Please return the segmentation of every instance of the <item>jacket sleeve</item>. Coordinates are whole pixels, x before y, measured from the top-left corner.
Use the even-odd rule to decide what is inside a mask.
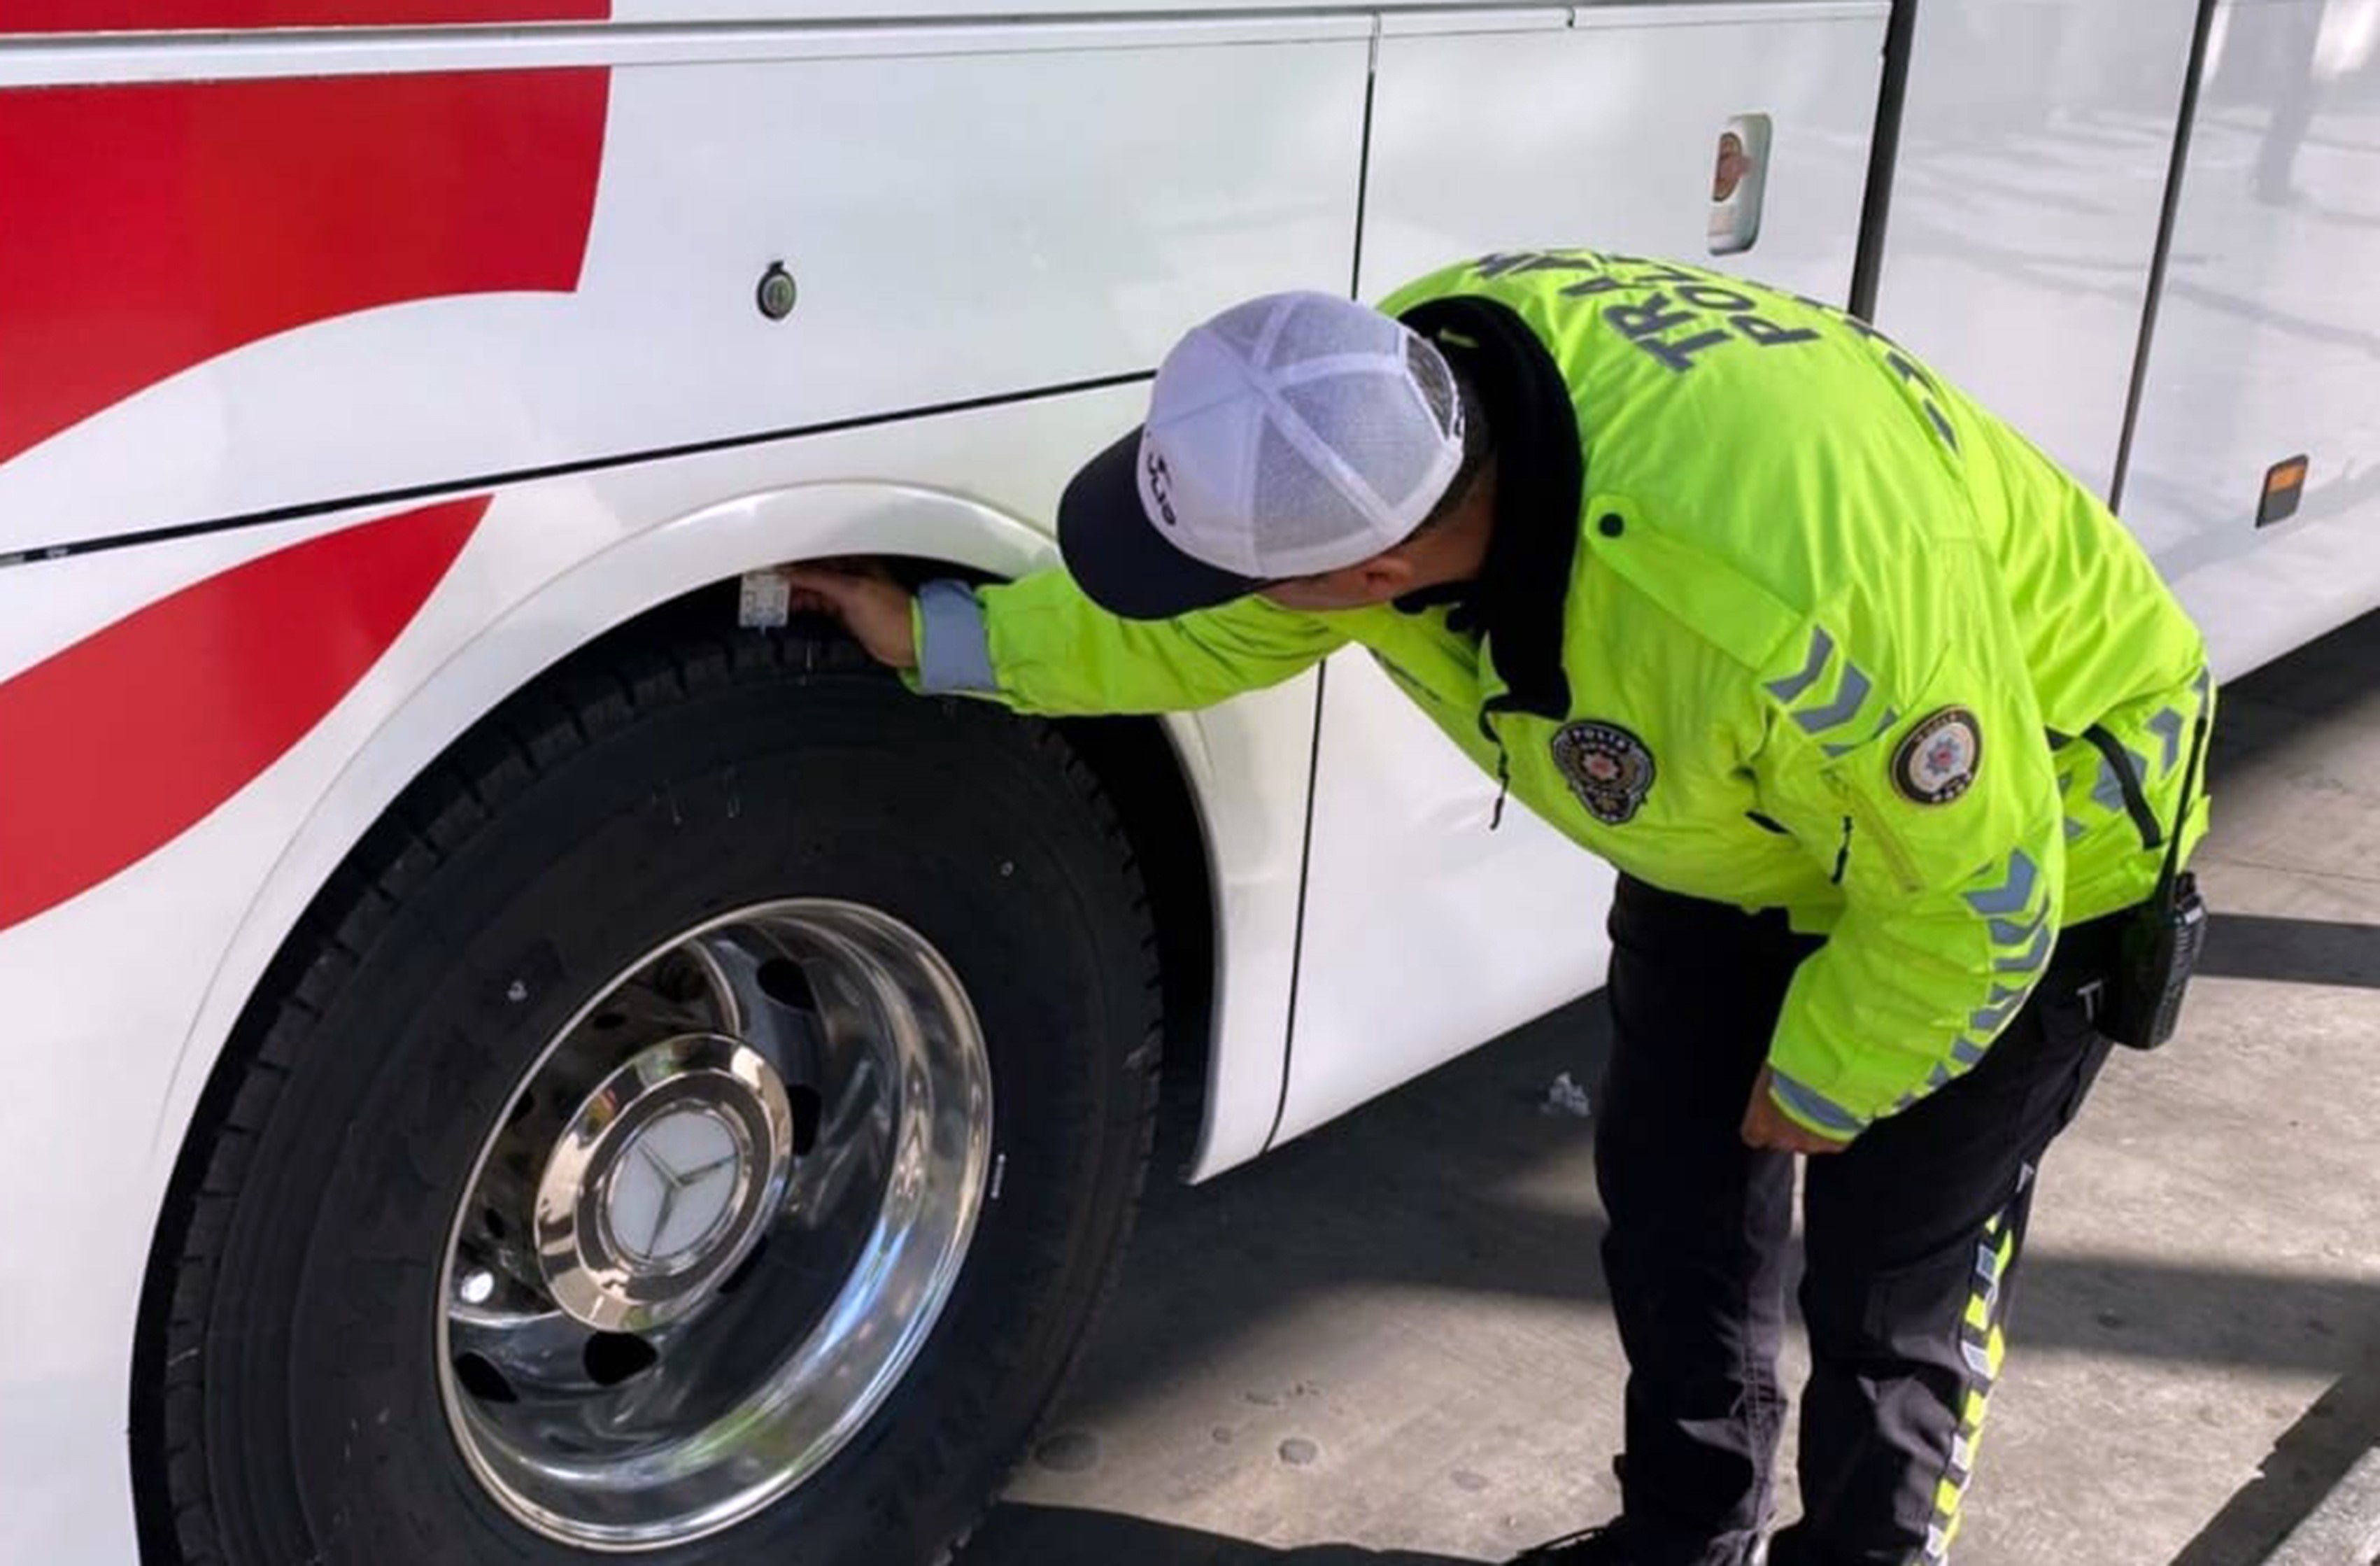
[[[2059,929],[2064,869],[2063,818],[2046,734],[2003,615],[1978,602],[1955,649],[1919,657],[1933,672],[1892,693],[1816,631],[1802,673],[1763,683],[1767,736],[1752,766],[1764,810],[1787,827],[1840,884],[1844,903],[1827,943],[1797,971],[1775,1029],[1768,1059],[1777,1105],[1801,1126],[1842,1140],[1971,1069],[2023,1004],[2046,967]]]
[[[1035,573],[1011,584],[973,589],[953,581],[929,582],[919,592],[916,615],[920,662],[911,681],[921,692],[983,696],[1018,711],[1047,716],[1151,713],[1197,709],[1287,680],[1319,662],[1347,639],[1327,618],[1281,610],[1256,597],[1161,622],[1131,621],[1111,614],[1088,600],[1062,570]]]

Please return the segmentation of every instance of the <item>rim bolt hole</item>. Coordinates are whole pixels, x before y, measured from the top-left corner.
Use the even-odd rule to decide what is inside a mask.
[[[761,991],[779,1004],[794,1009],[813,1012],[817,1010],[816,998],[807,975],[799,965],[787,958],[776,957],[764,962],[757,970],[755,979]]]
[[[582,1354],[582,1365],[589,1379],[605,1388],[615,1386],[650,1367],[658,1359],[658,1352],[643,1339],[628,1333],[597,1332],[588,1339]]]
[[[787,1083],[784,1089],[792,1127],[792,1150],[795,1156],[807,1156],[816,1146],[822,1118],[822,1099],[816,1089],[806,1086]]]
[[[481,1220],[486,1232],[491,1237],[500,1241],[508,1237],[509,1226],[500,1213],[493,1207],[486,1207],[481,1209]]]
[[[476,1353],[466,1353],[456,1357],[454,1363],[456,1378],[466,1392],[480,1402],[492,1403],[510,1403],[517,1402],[517,1394],[503,1373],[486,1357]]]

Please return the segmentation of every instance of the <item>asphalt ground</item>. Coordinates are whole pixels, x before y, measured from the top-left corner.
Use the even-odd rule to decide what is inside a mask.
[[[2217,824],[2198,864],[2217,917],[2179,1039],[2153,1056],[2120,1052],[2046,1165],[2013,1307],[2009,1368],[1994,1399],[1958,1566],[2247,1566],[2263,1559],[2380,1439],[2380,614],[2361,621],[2228,687],[2212,764]],[[1427,1566],[1492,1560],[1610,1513],[1623,1370],[1597,1251],[1603,1220],[1590,1172],[1592,1122],[1540,1110],[1558,1074],[1593,1083],[1609,1039],[1601,999],[1593,997],[1509,1035],[1249,1167],[1194,1189],[1155,1179],[1123,1279],[1055,1424],[963,1557],[963,1566]],[[1178,1166],[1196,1127],[1181,1109],[1168,1116],[1160,1170]]]

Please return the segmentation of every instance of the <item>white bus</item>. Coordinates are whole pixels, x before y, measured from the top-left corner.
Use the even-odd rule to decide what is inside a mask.
[[[1135,419],[1153,365],[1179,329],[1241,296],[1300,285],[1366,296],[1463,254],[1569,243],[1718,261],[1872,316],[2113,496],[2239,672],[2380,603],[2380,5],[2374,0],[1779,0],[1527,6],[1104,0],[0,0],[0,1560],[59,1566],[657,1561],[917,1566],[964,1536],[1049,1402],[1115,1262],[1148,1158],[1160,1051],[1204,1095],[1192,1180],[1226,1169],[1598,982],[1605,875],[1521,814],[1488,834],[1492,794],[1359,657],[1195,719],[1048,725],[905,695],[816,625],[759,625],[772,563],[866,552],[990,577],[1050,561],[1047,517],[1071,467]]]

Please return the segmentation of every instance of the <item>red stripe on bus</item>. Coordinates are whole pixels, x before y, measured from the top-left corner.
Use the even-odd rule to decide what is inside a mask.
[[[295,544],[201,580],[77,642],[0,684],[0,929],[19,922],[99,884],[174,840],[237,793],[316,726],[365,675],[416,615],[472,534],[490,502],[483,496],[429,506]]]
[[[401,301],[476,292],[575,290],[582,267],[601,164],[609,80],[601,67],[399,76],[103,86],[0,92],[0,463],[174,373],[242,346],[316,321]],[[324,363],[316,373],[322,397],[355,395],[372,377],[369,363]],[[231,409],[237,440],[269,453],[272,431],[242,427]]]
[[[493,23],[607,19],[610,0],[0,0],[0,32],[38,33],[200,30],[238,30],[271,28]]]

